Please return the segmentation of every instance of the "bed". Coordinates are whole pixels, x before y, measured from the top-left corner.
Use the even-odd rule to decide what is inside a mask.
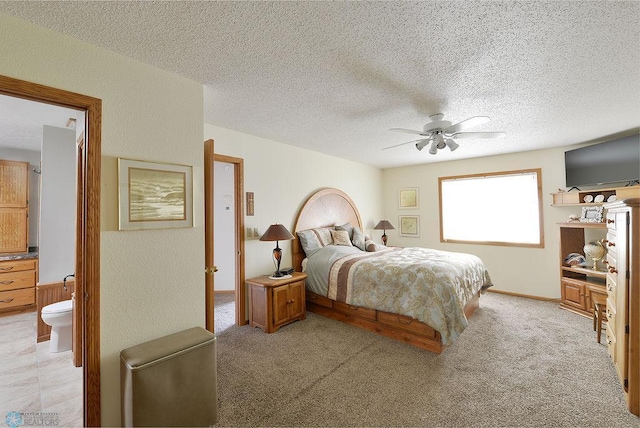
[[[481,260],[473,255],[420,248],[383,247],[368,241],[362,246],[362,223],[358,210],[350,197],[338,189],[326,188],[311,195],[300,209],[294,228],[296,238],[292,244],[294,270],[307,272],[306,301],[308,310],[439,354],[457,339],[467,325],[467,320],[479,306],[480,293],[491,286],[491,280]],[[349,243],[341,242],[348,235]],[[311,254],[306,254],[304,248]]]

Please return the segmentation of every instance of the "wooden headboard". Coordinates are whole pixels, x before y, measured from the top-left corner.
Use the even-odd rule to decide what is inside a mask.
[[[297,217],[294,229],[294,233],[295,238],[292,243],[292,248],[293,268],[298,272],[302,270],[302,260],[306,257],[299,238],[295,232],[303,230],[321,227],[330,227],[347,223],[347,222],[362,229],[361,219],[359,213],[355,204],[347,194],[337,189],[331,188],[324,188],[311,195],[306,201],[300,210]]]

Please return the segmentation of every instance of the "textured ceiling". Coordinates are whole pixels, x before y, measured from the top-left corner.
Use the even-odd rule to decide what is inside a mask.
[[[0,11],[205,83],[205,122],[383,168],[389,167],[514,152],[574,144],[640,127],[640,3],[635,1],[471,2],[50,2],[1,2]],[[481,114],[493,119],[471,131],[505,131],[508,137],[497,140],[462,140],[457,151],[440,150],[435,156],[419,151],[411,144],[383,151],[384,147],[415,139],[412,135],[390,132],[393,127],[421,129],[430,115],[441,112],[453,123]]]

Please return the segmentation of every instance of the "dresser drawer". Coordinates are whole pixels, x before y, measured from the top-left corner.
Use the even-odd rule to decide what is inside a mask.
[[[307,290],[306,291],[306,300],[310,303],[311,303],[328,308],[333,308],[333,301],[328,298],[324,296],[319,295]]]
[[[358,317],[372,320],[376,320],[376,310],[362,307],[359,307],[335,301],[333,304],[333,308],[338,311],[351,315]]]
[[[616,229],[615,214],[616,213],[608,212],[607,212],[605,221],[608,229],[614,230]]]
[[[612,331],[615,331],[616,309],[616,305],[612,298],[607,298],[606,307],[606,311],[605,315],[607,318],[607,322],[611,327]]]
[[[607,342],[608,352],[609,356],[613,359],[615,354],[616,338],[612,328],[610,324],[608,322],[606,329],[606,344]]]
[[[413,333],[432,338],[436,338],[437,334],[435,330],[427,325],[417,320],[407,316],[383,312],[378,312],[378,322]]]
[[[35,303],[35,288],[26,288],[24,289],[0,292],[0,310],[20,306],[29,305]]]
[[[607,274],[606,281],[606,288],[608,296],[613,300],[616,292],[617,283],[616,279],[612,278],[611,274]]]
[[[36,270],[36,259],[29,259],[27,260],[22,260],[0,261],[0,275],[6,273],[21,271]]]
[[[4,291],[18,289],[26,288],[35,286],[35,271],[20,271],[16,272],[2,274],[0,276],[0,291]]]
[[[605,242],[603,244],[607,252],[607,254],[613,254],[614,256],[617,255],[618,242],[617,235],[615,230],[608,230],[608,231]]]

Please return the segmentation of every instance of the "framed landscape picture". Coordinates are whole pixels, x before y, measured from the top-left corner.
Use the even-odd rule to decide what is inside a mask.
[[[118,158],[119,230],[155,229],[193,227],[193,182],[191,166],[156,163]]]
[[[399,235],[409,237],[419,237],[419,216],[399,216]]]
[[[399,190],[399,209],[418,209],[418,188],[404,188]]]

